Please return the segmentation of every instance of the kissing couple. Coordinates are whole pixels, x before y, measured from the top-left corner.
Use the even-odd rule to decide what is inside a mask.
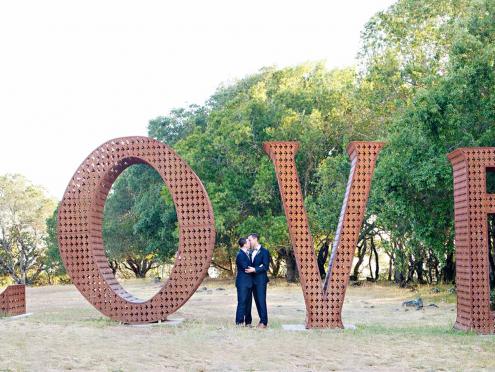
[[[254,233],[245,238],[240,238],[238,242],[239,246],[239,251],[236,257],[237,274],[236,278],[237,298],[236,325],[244,325],[251,328],[252,321],[251,310],[253,296],[255,302],[260,321],[257,328],[266,328],[268,323],[267,305],[266,301],[267,285],[269,281],[267,273],[269,268],[270,260],[270,252],[259,243],[259,235]]]

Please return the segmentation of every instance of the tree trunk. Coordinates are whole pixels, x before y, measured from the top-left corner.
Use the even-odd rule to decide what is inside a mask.
[[[375,256],[375,275],[374,280],[377,281],[378,281],[379,277],[379,258],[376,247],[374,242],[374,238],[372,235],[371,239],[370,244],[371,242],[371,249]]]
[[[389,258],[388,276],[387,280],[390,281],[392,280],[393,264],[393,254],[391,254],[387,253],[387,254]]]
[[[287,273],[286,279],[287,277],[287,282],[293,283],[297,283],[299,280],[299,274],[298,270],[294,253],[291,249],[286,257]]]
[[[394,279],[395,283],[399,285],[401,287],[405,287],[407,281],[406,280],[403,273],[397,267],[394,273]]]
[[[125,267],[133,272],[137,279],[138,278],[145,278],[148,271],[154,268],[153,263],[153,262],[148,260],[142,259],[141,260],[132,258],[128,258],[126,261]]]
[[[407,283],[407,279],[405,275],[408,257],[406,257],[404,247],[401,241],[397,240],[392,241],[394,256],[393,261],[394,271],[394,282],[401,287],[405,287]]]
[[[271,268],[271,273],[273,277],[277,277],[279,274],[280,269],[281,265],[282,259],[281,255],[277,253],[275,261],[272,256],[272,261],[270,266]]]
[[[375,281],[374,275],[373,274],[372,265],[373,253],[374,253],[372,249],[370,248],[369,260],[368,263],[370,275],[367,279],[369,281]]]
[[[114,276],[115,276],[119,267],[119,263],[115,260],[109,260],[109,265],[111,269]]]
[[[415,267],[415,270],[417,274],[418,282],[420,284],[426,284],[426,281],[424,280],[423,273],[423,261],[421,258],[414,263]]]
[[[455,269],[454,258],[453,253],[449,253],[447,256],[445,265],[442,269],[442,276],[444,283],[450,283],[454,282],[455,278]]]
[[[298,282],[299,278],[299,274],[295,257],[294,253],[292,249],[284,248],[280,248],[277,253],[285,260],[286,268],[286,278],[287,282],[292,283]]]
[[[409,254],[408,259],[409,264],[407,277],[406,282],[408,283],[413,281],[415,269],[415,264],[413,258],[411,254]]]
[[[426,262],[427,266],[427,273],[428,283],[431,284],[433,283],[433,271],[434,261],[434,257],[433,253],[431,249],[429,249],[428,253],[428,257]]]
[[[362,244],[357,246],[358,250],[358,260],[355,265],[353,270],[353,274],[351,275],[350,280],[357,281],[359,277],[359,270],[362,263],[363,263],[367,248],[367,244],[366,239],[363,239]]]
[[[325,278],[326,274],[325,268],[325,264],[327,260],[329,252],[329,244],[326,240],[319,251],[317,260],[320,276],[323,280]]]

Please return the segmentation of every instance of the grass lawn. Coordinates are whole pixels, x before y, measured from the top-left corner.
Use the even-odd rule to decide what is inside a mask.
[[[422,287],[415,291],[378,284],[370,284],[348,288],[343,316],[344,323],[355,324],[357,330],[313,330],[298,332],[283,331],[282,324],[303,324],[305,317],[305,308],[300,286],[272,281],[268,291],[269,326],[267,330],[239,328],[233,324],[236,301],[235,288],[230,282],[205,281],[198,292],[171,318],[185,318],[179,326],[161,325],[138,327],[123,325],[105,318],[86,301],[72,285],[31,288],[27,290],[28,312],[34,313],[29,317],[17,319],[0,318],[0,370],[87,370],[120,371],[190,370],[194,371],[227,370],[267,371],[290,370],[314,371],[345,370],[464,370],[495,369],[495,336],[483,336],[453,330],[455,315],[455,295],[450,294],[447,287],[440,287],[440,293],[433,293],[432,287]],[[160,285],[148,281],[127,281],[124,285],[136,295],[146,298],[156,292]],[[406,309],[401,306],[402,301],[417,298],[420,294],[426,307],[422,310]],[[254,323],[259,320],[253,307]],[[437,307],[427,306],[433,302]]]

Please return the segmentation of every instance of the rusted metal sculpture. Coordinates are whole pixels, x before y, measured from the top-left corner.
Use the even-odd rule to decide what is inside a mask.
[[[289,232],[297,263],[307,311],[306,318],[306,328],[343,328],[341,313],[354,254],[364,216],[365,209],[368,198],[376,159],[383,146],[383,142],[353,142],[349,144],[347,151],[351,160],[351,169],[333,247],[327,276],[323,284],[319,274],[312,236],[309,229],[308,219],[305,209],[295,162],[295,155],[299,147],[298,142],[265,142],[264,149],[274,163],[283,205],[289,228]]]
[[[447,155],[453,168],[455,227],[456,265],[457,313],[455,327],[464,330],[472,330],[485,334],[494,332],[495,315],[490,309],[490,291],[489,276],[487,214],[495,212],[495,194],[488,194],[486,188],[486,171],[495,169],[495,147],[471,147],[467,148],[459,148]]]
[[[11,316],[21,315],[26,313],[25,287],[25,285],[19,284],[8,286],[0,295],[0,313]]]
[[[212,207],[205,189],[200,180],[187,164],[167,145],[147,137],[124,137],[108,141],[92,152],[78,168],[67,187],[59,208],[58,219],[58,238],[61,255],[68,273],[78,289],[91,304],[104,314],[114,320],[132,324],[153,322],[164,320],[184,304],[195,291],[206,275],[211,261],[215,237],[214,219]],[[169,190],[175,203],[180,232],[179,245],[174,267],[169,278],[159,292],[147,301],[140,300],[129,293],[121,286],[113,274],[105,254],[102,233],[103,212],[107,195],[115,179],[129,166],[142,163],[153,167],[161,176]]]

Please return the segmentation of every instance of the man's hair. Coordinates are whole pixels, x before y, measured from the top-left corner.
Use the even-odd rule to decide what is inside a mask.
[[[248,236],[250,236],[256,239],[257,240],[259,240],[259,235],[256,233],[252,233]]]
[[[247,240],[246,238],[242,237],[238,240],[239,247],[241,247],[241,248],[246,244]]]

